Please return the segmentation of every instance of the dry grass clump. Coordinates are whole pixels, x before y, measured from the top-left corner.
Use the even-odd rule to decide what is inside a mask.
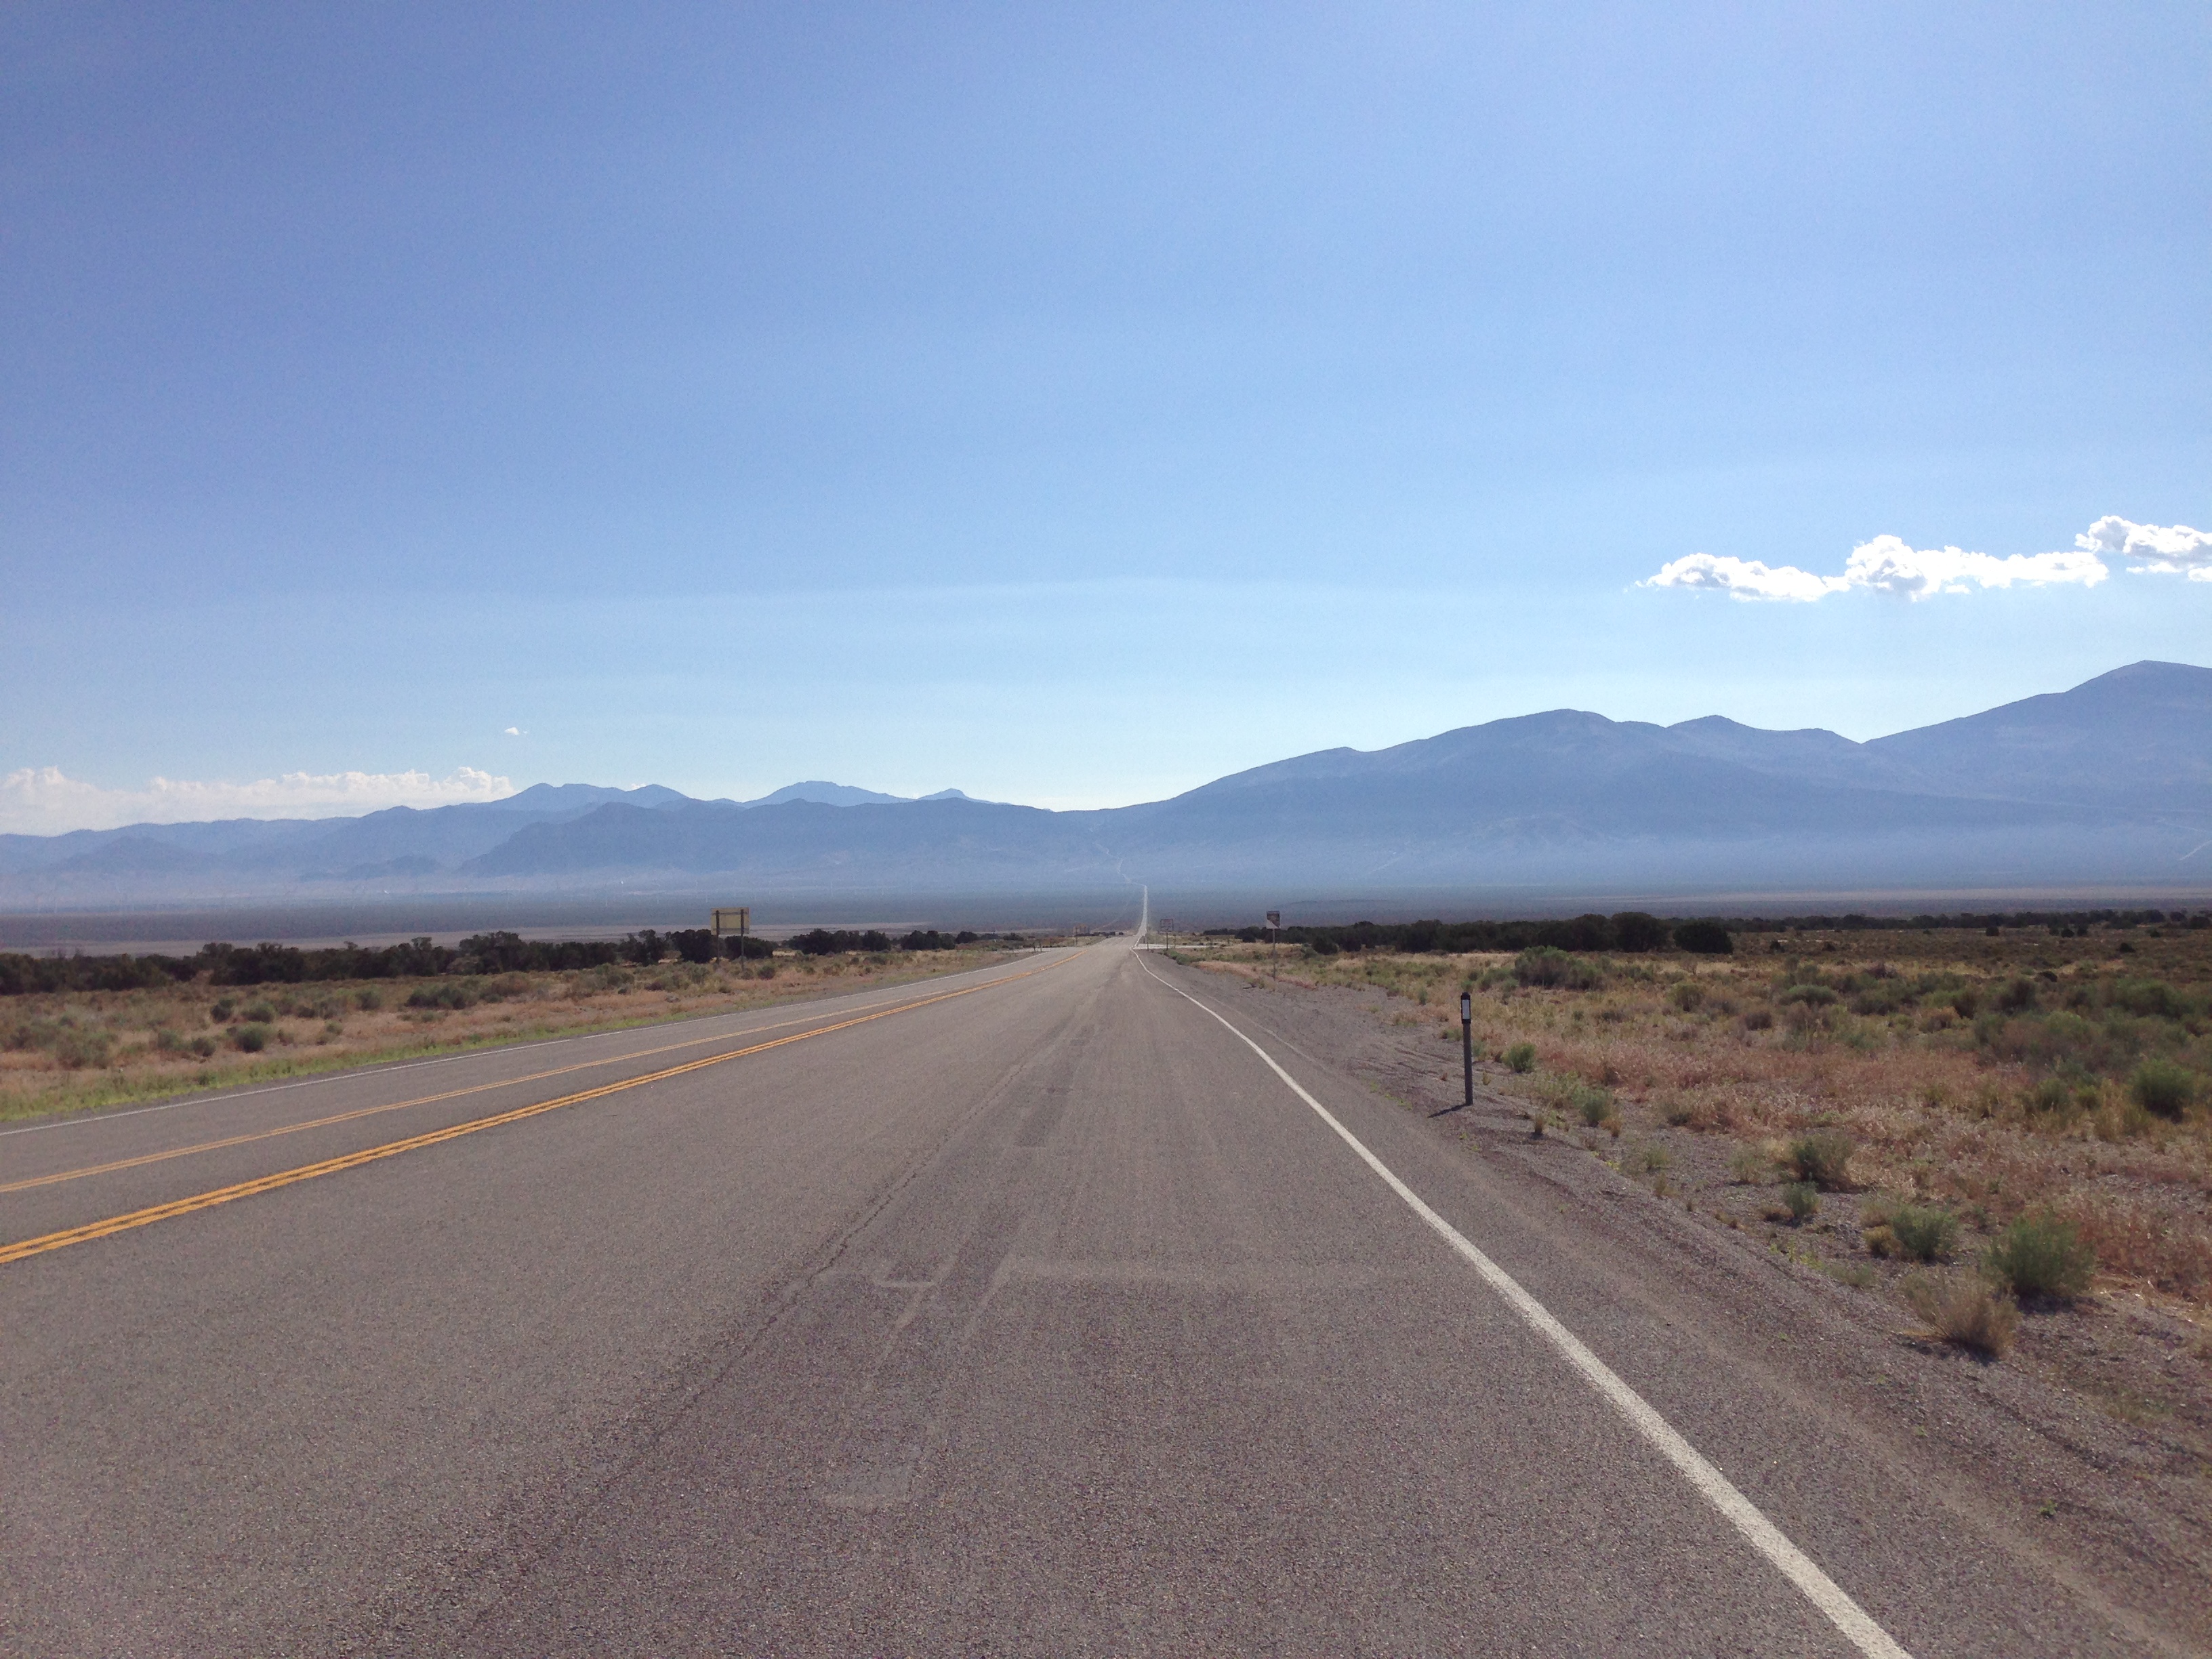
[[[2020,1313],[2010,1297],[1965,1275],[1938,1279],[1926,1275],[1913,1275],[1901,1287],[1905,1299],[1937,1339],[1991,1359],[2000,1358],[2010,1349],[2017,1333]]]

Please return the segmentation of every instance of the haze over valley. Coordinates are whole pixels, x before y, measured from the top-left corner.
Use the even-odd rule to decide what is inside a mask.
[[[1717,715],[1662,726],[1565,709],[1490,722],[1374,751],[1328,750],[1254,768],[1159,802],[1068,812],[972,799],[954,788],[915,799],[824,781],[797,783],[748,801],[696,799],[669,788],[538,784],[498,801],[385,811],[350,818],[144,824],[52,836],[0,836],[0,903],[21,908],[476,894],[601,895],[622,889],[723,887],[750,896],[845,896],[1052,892],[1148,884],[1167,890],[1449,894],[1495,903],[1518,886],[1560,899],[1642,888],[1686,902],[1718,893],[1738,903],[1756,890],[2212,890],[2212,668],[2143,661],[2059,692],[1860,744],[1824,731],[1764,732]]]

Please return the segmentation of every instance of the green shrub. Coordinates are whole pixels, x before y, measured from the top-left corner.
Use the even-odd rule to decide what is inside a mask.
[[[212,1022],[220,1024],[228,1021],[234,1011],[234,1004],[226,998],[213,1003],[210,1009],[210,1018]]]
[[[1862,1017],[1885,1017],[1894,1013],[1912,999],[1908,988],[1894,981],[1859,989],[1850,1000],[1849,1006],[1852,1012]]]
[[[462,979],[440,981],[418,987],[406,1000],[406,1006],[416,1008],[436,1008],[460,1010],[473,1006],[479,1000],[479,987],[473,980]]]
[[[1782,1201],[1793,1224],[1801,1224],[1808,1219],[1817,1212],[1820,1202],[1818,1191],[1811,1182],[1799,1181],[1786,1184],[1782,1190]]]
[[[192,1038],[189,1046],[192,1054],[204,1059],[213,1056],[218,1044],[213,1037],[203,1035]]]
[[[2094,1250],[2080,1238],[2075,1224],[2045,1211],[2021,1216],[1990,1246],[1984,1265],[1990,1278],[2018,1296],[2070,1299],[2087,1291],[2097,1262]]]
[[[1502,1057],[1509,1070],[1517,1074],[1525,1074],[1534,1070],[1536,1060],[1536,1049],[1532,1043],[1523,1042],[1511,1045],[1504,1050]]]
[[[1887,1223],[1901,1255],[1917,1261],[1930,1262],[1947,1257],[1956,1244],[1960,1224],[1948,1212],[1936,1206],[1905,1206],[1895,1209]]]
[[[1570,1100],[1587,1126],[1593,1127],[1601,1127],[1618,1116],[1614,1097],[1609,1090],[1578,1082],[1570,1091]]]
[[[246,1022],[262,1024],[272,1024],[277,1017],[276,1009],[267,1000],[257,1000],[240,1009],[240,1016]]]
[[[1762,1152],[1754,1146],[1744,1146],[1737,1148],[1731,1157],[1729,1167],[1730,1180],[1736,1184],[1746,1185],[1764,1182],[1771,1173],[1771,1162]]]
[[[2154,1058],[2139,1066],[2128,1080],[2130,1097],[2147,1111],[2172,1120],[2180,1117],[2196,1096],[2197,1079],[2188,1069],[2169,1060]]]
[[[231,1033],[231,1042],[240,1051],[249,1053],[258,1053],[264,1049],[271,1035],[270,1027],[256,1022],[238,1025]]]
[[[111,1059],[113,1039],[107,1031],[84,1027],[65,1026],[54,1034],[47,1046],[57,1062],[64,1068],[72,1070],[106,1066]]]
[[[1831,1006],[1838,1001],[1838,993],[1827,987],[1811,984],[1800,984],[1787,988],[1776,997],[1777,1002],[1784,1005],[1802,1004],[1815,1007]]]
[[[179,1032],[171,1028],[159,1028],[155,1034],[154,1045],[157,1051],[167,1054],[182,1051],[185,1046],[185,1041]]]
[[[1695,981],[1686,980],[1676,982],[1670,989],[1669,1000],[1676,1009],[1686,1012],[1694,1011],[1701,1006],[1705,1000],[1705,988]]]
[[[2185,999],[2172,985],[2155,980],[2122,980],[2112,984],[2109,996],[2112,1005],[2135,1015],[2179,1020],[2189,1011]]]
[[[1836,1131],[1818,1131],[1796,1139],[1789,1144],[1786,1158],[1787,1165],[1798,1180],[1829,1190],[1841,1190],[1848,1187],[1848,1165],[1856,1147],[1848,1136]]]
[[[1520,951],[1512,966],[1515,977],[1522,986],[1583,990],[1595,988],[1602,982],[1602,972],[1596,966],[1553,945],[1538,945]]]
[[[365,1012],[374,1012],[380,1009],[384,1005],[384,998],[380,990],[374,987],[362,989],[356,994],[355,1000],[357,1007]]]

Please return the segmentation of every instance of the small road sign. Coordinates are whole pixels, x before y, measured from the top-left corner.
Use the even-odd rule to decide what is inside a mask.
[[[750,907],[716,908],[711,913],[711,930],[717,937],[734,934],[743,936],[750,932]]]

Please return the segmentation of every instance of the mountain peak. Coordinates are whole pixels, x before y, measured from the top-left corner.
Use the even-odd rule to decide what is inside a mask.
[[[763,796],[741,803],[747,807],[774,806],[798,800],[836,806],[902,803],[911,799],[823,780],[810,780],[787,785]]]

